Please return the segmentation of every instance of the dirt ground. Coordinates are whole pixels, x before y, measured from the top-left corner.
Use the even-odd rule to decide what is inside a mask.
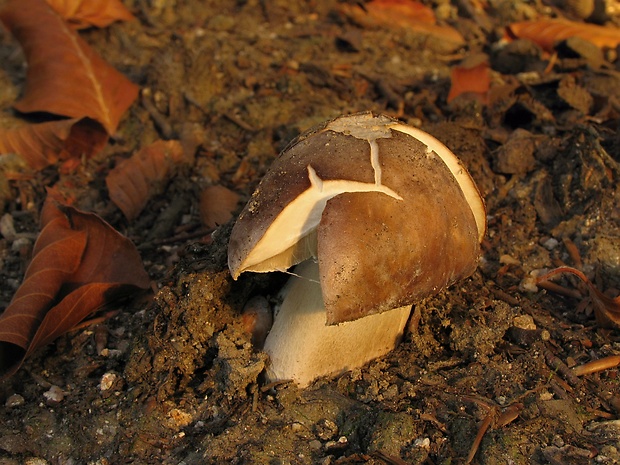
[[[12,216],[20,241],[0,238],[0,308],[5,308],[21,280],[36,235],[39,210],[49,184],[74,189],[80,208],[98,213],[137,244],[157,293],[136,297],[105,323],[73,331],[37,352],[16,375],[0,384],[0,464],[312,464],[465,464],[482,424],[490,422],[472,462],[482,464],[620,464],[620,381],[618,368],[577,378],[570,367],[620,352],[620,331],[598,327],[582,286],[566,277],[558,282],[569,289],[581,289],[583,298],[566,297],[535,287],[531,273],[563,264],[581,267],[603,291],[620,289],[620,140],[618,134],[620,79],[613,49],[604,53],[577,39],[564,43],[553,60],[530,42],[499,43],[506,24],[540,15],[564,14],[561,5],[491,0],[485,15],[475,12],[467,0],[427,2],[443,20],[457,28],[467,40],[461,48],[407,29],[359,26],[341,15],[337,0],[126,1],[139,20],[81,33],[103,56],[142,88],[141,100],[131,107],[114,139],[101,154],[67,175],[52,167],[11,185],[4,212]],[[417,304],[406,338],[392,354],[331,380],[320,380],[303,391],[291,385],[267,385],[261,377],[267,356],[253,348],[239,321],[240,310],[252,295],[272,296],[285,280],[282,276],[249,274],[233,282],[227,268],[227,242],[234,219],[212,233],[199,220],[199,193],[209,185],[224,185],[241,195],[236,216],[277,154],[292,138],[315,124],[338,115],[366,110],[392,115],[432,133],[453,150],[468,166],[486,201],[489,227],[479,268],[471,278]],[[117,160],[161,137],[197,145],[195,163],[179,173],[136,221],[128,223],[108,198],[103,178]],[[487,53],[492,67],[492,106],[463,95],[447,104],[451,67],[467,55]],[[0,106],[7,113],[25,79],[23,56],[17,43],[4,31],[0,37]]]

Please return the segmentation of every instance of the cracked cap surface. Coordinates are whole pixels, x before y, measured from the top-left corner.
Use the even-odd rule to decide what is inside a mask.
[[[229,267],[235,280],[243,271],[265,272],[285,269],[312,257],[318,258],[323,299],[327,312],[327,324],[335,324],[410,304],[470,275],[476,268],[480,243],[486,228],[484,205],[473,181],[456,156],[432,136],[387,117],[364,113],[338,118],[311,130],[297,139],[275,160],[233,228],[229,245]]]

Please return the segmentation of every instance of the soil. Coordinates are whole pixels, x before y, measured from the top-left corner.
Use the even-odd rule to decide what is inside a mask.
[[[9,184],[4,212],[16,226],[17,237],[0,239],[0,306],[7,307],[29,261],[46,186],[54,184],[75,194],[78,208],[96,212],[136,243],[153,280],[154,295],[137,296],[106,321],[72,331],[30,357],[18,373],[0,384],[0,464],[181,464],[236,463],[303,464],[307,463],[432,464],[466,463],[474,444],[479,444],[473,464],[620,464],[620,381],[618,367],[579,377],[570,367],[620,353],[620,331],[597,325],[583,287],[566,277],[558,282],[567,289],[580,289],[583,299],[551,293],[536,286],[532,274],[562,264],[581,267],[603,291],[620,290],[620,165],[618,123],[620,78],[613,49],[604,53],[575,38],[565,42],[553,57],[526,40],[501,44],[504,25],[539,15],[567,14],[556,5],[491,0],[485,14],[468,1],[429,3],[440,17],[463,33],[467,45],[458,47],[409,29],[357,26],[342,15],[337,0],[289,1],[135,1],[126,2],[139,20],[81,33],[108,61],[142,87],[141,100],[130,109],[116,135],[103,152],[68,174],[53,167]],[[202,227],[199,216],[199,193],[209,185],[224,185],[242,196],[235,217],[279,151],[300,132],[337,115],[367,110],[396,116],[435,135],[464,160],[486,200],[489,226],[479,267],[474,276],[417,304],[404,341],[389,355],[333,379],[320,379],[304,391],[291,384],[266,384],[262,375],[268,356],[253,347],[239,320],[243,304],[254,295],[273,296],[286,277],[273,274],[246,274],[233,282],[227,268],[227,241],[235,218],[212,232]],[[162,137],[196,146],[195,163],[178,171],[162,195],[153,198],[139,218],[129,224],[108,197],[103,178],[117,160]],[[487,105],[465,94],[447,103],[451,67],[467,55],[487,53],[492,67],[492,91]],[[0,104],[7,115],[25,80],[24,61],[17,43],[4,31],[1,37]]]

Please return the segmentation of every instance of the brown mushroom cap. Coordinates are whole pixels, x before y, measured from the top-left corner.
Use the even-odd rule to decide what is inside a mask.
[[[484,206],[473,181],[459,161],[445,146],[428,134],[387,117],[364,113],[338,118],[299,137],[275,160],[233,228],[229,245],[229,267],[235,280],[243,271],[262,272],[285,269],[311,257],[318,257],[321,286],[329,325],[352,320],[412,303],[470,275],[476,269],[480,241],[486,229]]]

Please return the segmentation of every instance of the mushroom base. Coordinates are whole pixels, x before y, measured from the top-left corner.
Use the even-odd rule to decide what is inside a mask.
[[[379,314],[370,315],[360,319],[331,326],[326,326],[326,312],[324,307],[320,285],[318,264],[311,260],[299,264],[294,271],[298,276],[293,276],[282,290],[283,301],[276,313],[274,323],[266,339],[264,349],[271,357],[267,369],[267,376],[270,381],[285,380],[292,380],[301,387],[305,387],[318,377],[337,375],[358,367],[393,350],[400,341],[410,314],[411,306],[402,307]]]

